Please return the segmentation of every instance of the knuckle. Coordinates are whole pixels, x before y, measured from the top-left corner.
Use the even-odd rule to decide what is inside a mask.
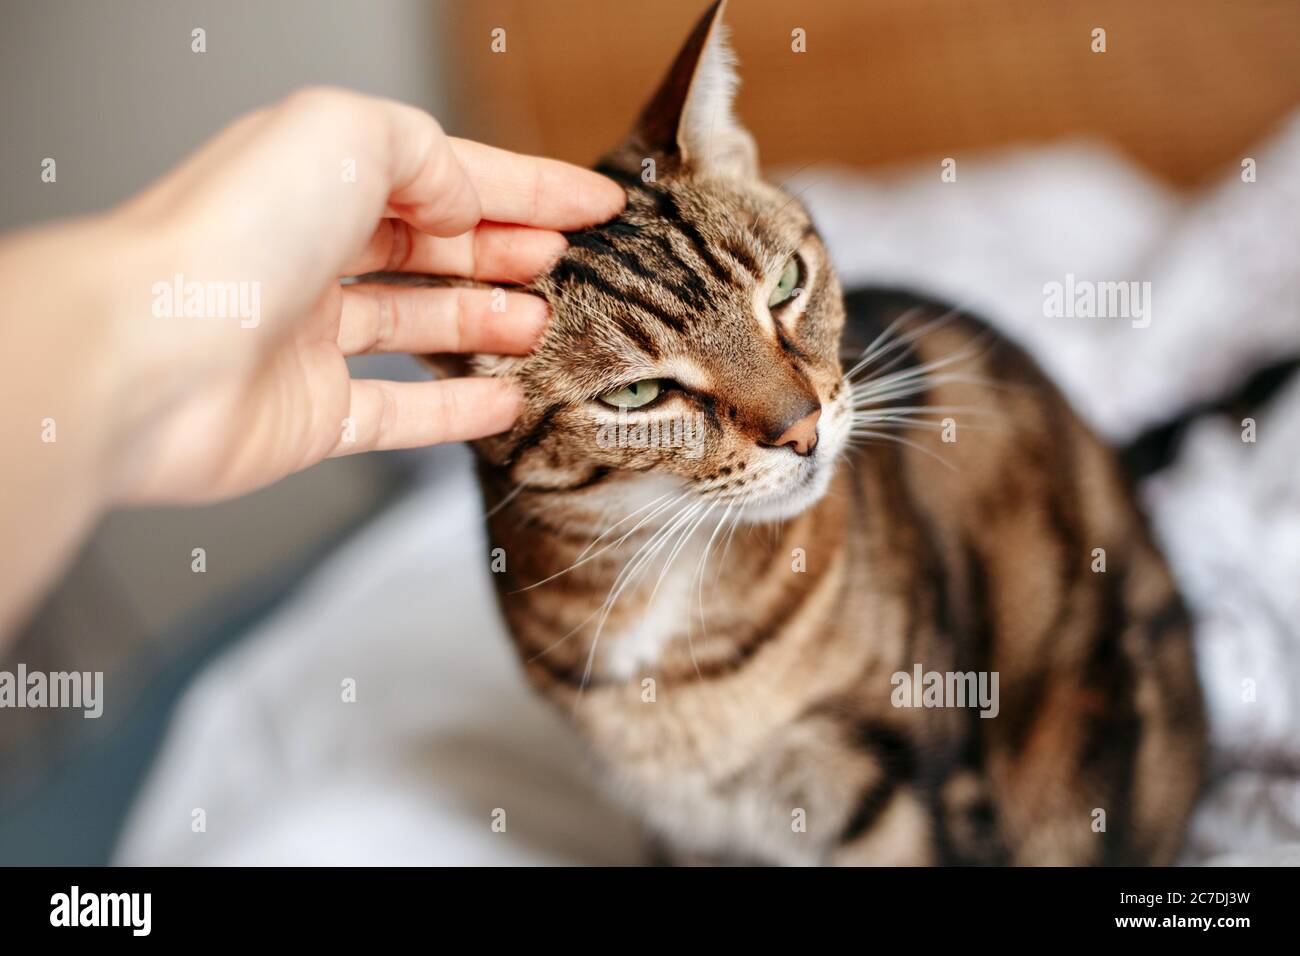
[[[463,411],[460,395],[458,389],[451,387],[443,387],[438,389],[437,414],[437,431],[441,436],[454,431]]]
[[[314,129],[319,127],[349,131],[367,128],[369,121],[364,97],[360,94],[345,89],[328,86],[310,86],[295,91],[286,97],[281,107],[287,117]]]
[[[466,275],[472,278],[479,278],[482,274],[482,267],[486,260],[486,248],[491,239],[492,231],[488,229],[476,229],[470,235],[470,239],[467,245],[467,258],[468,258]]]
[[[288,95],[283,102],[283,106],[291,112],[311,114],[336,110],[344,106],[353,95],[341,89],[325,85],[313,85],[296,90]]]
[[[451,351],[458,352],[464,351],[469,341],[475,318],[472,312],[476,295],[472,295],[470,290],[458,287],[456,294],[454,320],[454,337],[451,346]]]
[[[400,419],[401,412],[400,403],[394,390],[385,384],[378,387],[380,405],[377,420],[377,427],[372,438],[372,448],[381,444],[384,436],[394,434]]]
[[[406,271],[411,265],[411,261],[414,254],[414,245],[410,231],[402,221],[387,219],[389,234],[389,249],[387,267],[387,271]]]
[[[376,295],[376,303],[375,326],[372,332],[371,341],[371,348],[382,348],[393,341],[399,321],[400,304],[394,291],[389,288],[385,288]]]

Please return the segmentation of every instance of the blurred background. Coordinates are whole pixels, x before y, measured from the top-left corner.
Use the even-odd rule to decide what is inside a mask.
[[[115,0],[5,0],[0,18],[0,231],[104,209],[148,183],[234,117],[307,84],[335,84],[407,101],[430,110],[455,134],[587,164],[618,140],[705,4],[700,0],[627,3],[608,0]],[[873,173],[937,163],[940,158],[1086,137],[1106,143],[1175,192],[1188,193],[1219,175],[1300,104],[1300,5],[1292,0],[1057,0],[815,0],[732,0],[729,17],[744,76],[738,106],[769,167],[795,171],[821,161]],[[98,722],[58,711],[0,711],[0,863],[106,862],[127,808],[155,754],[177,696],[204,665],[286,598],[315,565],[419,476],[435,475],[452,453],[437,451],[338,459],[238,501],[200,509],[143,509],[109,515],[0,664],[0,669],[104,671],[111,702]],[[362,374],[408,377],[420,374],[404,360],[367,359]],[[791,30],[806,30],[807,54],[791,52]],[[57,159],[57,183],[39,179],[45,157]],[[1106,29],[1106,55],[1090,49],[1091,30]],[[195,546],[207,549],[207,572],[190,570]],[[495,29],[505,29],[505,53],[490,48]],[[206,52],[191,51],[194,29],[203,29]]]

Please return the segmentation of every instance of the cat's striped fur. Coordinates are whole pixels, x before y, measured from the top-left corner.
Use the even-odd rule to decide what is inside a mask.
[[[673,854],[701,859],[785,863],[1163,863],[1173,860],[1200,781],[1204,733],[1186,613],[1114,459],[1024,354],[970,317],[906,295],[842,292],[814,226],[797,200],[758,179],[752,144],[730,117],[731,72],[714,9],[701,21],[629,141],[600,167],[627,187],[629,207],[616,221],[571,236],[571,250],[535,288],[552,304],[553,321],[533,356],[477,360],[479,373],[515,376],[527,394],[527,409],[513,431],[478,445],[492,542],[507,555],[506,571],[495,576],[504,613],[530,679],[576,723],[609,790],[638,811]],[[596,396],[647,377],[680,383],[628,423],[700,417],[701,447],[617,447],[596,438],[618,415]],[[985,720],[974,707],[894,707],[895,673],[997,672],[998,715]],[[802,292],[791,305],[768,310],[768,296],[790,255],[801,257]],[[781,438],[818,408],[817,446],[804,455]]]

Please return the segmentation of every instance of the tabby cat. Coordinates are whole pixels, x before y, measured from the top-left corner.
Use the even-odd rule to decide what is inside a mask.
[[[628,208],[617,220],[571,235],[568,253],[533,289],[550,303],[554,318],[534,355],[474,358],[475,373],[516,378],[528,401],[514,430],[477,444],[492,543],[508,557],[494,583],[529,678],[577,725],[610,792],[635,810],[674,860],[788,864],[1055,864],[1168,863],[1175,857],[1203,770],[1203,721],[1185,610],[1112,453],[1085,427],[1026,355],[970,316],[904,293],[842,291],[817,230],[797,199],[760,179],[753,141],[731,115],[735,78],[717,4],[697,25],[627,141],[597,167],[627,188]]]

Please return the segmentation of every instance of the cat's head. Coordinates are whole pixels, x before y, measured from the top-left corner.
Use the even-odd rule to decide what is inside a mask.
[[[511,376],[522,385],[526,407],[513,431],[479,443],[480,454],[507,471],[509,482],[532,488],[623,487],[634,480],[657,490],[688,490],[719,503],[743,506],[746,520],[770,520],[798,513],[822,496],[850,430],[850,391],[843,383],[838,351],[844,315],[841,291],[824,247],[799,201],[760,179],[754,142],[731,113],[736,78],[718,3],[698,23],[625,143],[597,166],[627,188],[628,207],[615,221],[571,235],[569,252],[533,288],[551,304],[552,320],[537,350],[527,357],[477,360],[478,373]]]

